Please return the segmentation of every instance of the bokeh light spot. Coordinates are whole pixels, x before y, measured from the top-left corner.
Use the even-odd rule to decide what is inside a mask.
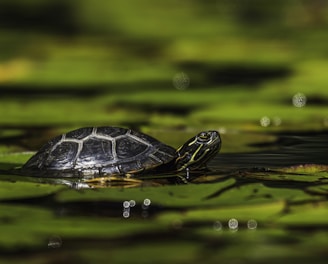
[[[292,98],[292,102],[294,106],[300,108],[305,106],[307,101],[307,100],[306,96],[302,93],[296,93]]]
[[[130,209],[124,209],[123,212],[123,217],[125,218],[129,218],[130,216]]]
[[[324,126],[328,126],[328,117],[326,118],[324,118],[323,122]]]
[[[132,207],[134,207],[136,205],[136,201],[134,200],[130,200],[129,202],[129,206]]]
[[[145,200],[144,198],[143,205],[148,206],[150,206],[151,202],[151,200],[147,198]]]
[[[129,208],[130,206],[130,202],[128,201],[124,201],[123,204],[123,208]]]
[[[190,80],[189,76],[185,73],[184,72],[180,72],[176,74],[175,75],[173,78],[173,85],[176,89],[180,90],[184,90],[188,88],[190,84]]]
[[[228,225],[231,230],[237,230],[238,228],[238,220],[234,218],[233,218],[228,221]]]
[[[49,248],[60,248],[62,245],[62,240],[60,236],[53,236],[49,238],[48,245]]]
[[[215,221],[213,224],[213,228],[215,231],[219,231],[222,230],[222,225],[220,221]]]
[[[257,228],[257,224],[258,225],[256,220],[252,219],[250,219],[249,221],[248,219],[247,225],[248,229],[252,229],[253,230]]]
[[[273,116],[272,122],[274,126],[280,126],[282,122],[281,118],[277,116],[275,116],[274,118]]]
[[[260,123],[262,127],[268,127],[270,125],[271,121],[269,117],[265,116],[260,119]]]

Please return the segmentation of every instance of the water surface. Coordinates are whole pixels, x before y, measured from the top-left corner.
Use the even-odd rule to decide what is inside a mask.
[[[247,135],[248,140],[240,140],[239,152],[234,152],[234,146],[245,134],[241,132],[236,134],[222,134],[223,149],[209,164],[210,171],[188,183],[177,181],[158,179],[157,175],[151,175],[154,179],[146,180],[136,184],[121,184],[93,185],[87,190],[83,186],[60,181],[49,181],[35,177],[13,176],[8,173],[0,176],[1,188],[0,200],[2,231],[0,242],[0,253],[3,260],[17,262],[22,260],[33,263],[40,258],[46,261],[63,258],[73,261],[95,259],[128,262],[137,257],[146,261],[146,256],[155,260],[160,252],[171,252],[166,256],[161,257],[164,262],[176,260],[172,257],[182,253],[181,262],[196,262],[205,258],[214,261],[236,259],[234,252],[238,252],[238,260],[244,260],[256,258],[274,263],[281,258],[289,258],[304,263],[310,259],[323,260],[328,235],[327,210],[328,185],[327,162],[327,134],[266,134],[252,133]],[[0,163],[2,169],[7,169],[14,165],[21,165],[32,153],[22,154],[18,162],[13,154],[8,154],[6,161]],[[172,138],[172,146],[182,143],[190,136],[180,132],[178,138]],[[306,164],[316,164],[321,166],[308,165],[313,169],[301,171],[294,169]],[[167,131],[162,133],[156,131],[157,138],[167,138]],[[15,142],[23,142],[17,134]],[[258,247],[269,251],[258,252]],[[291,244],[293,249],[287,249]]]

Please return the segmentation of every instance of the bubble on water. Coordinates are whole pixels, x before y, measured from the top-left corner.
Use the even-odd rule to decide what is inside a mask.
[[[247,225],[248,229],[254,230],[255,229],[256,229],[258,224],[256,220],[252,219],[250,219],[249,221],[248,219]]]
[[[220,221],[215,221],[213,224],[213,228],[215,231],[219,231],[222,230],[222,225]]]
[[[62,245],[62,240],[60,236],[53,236],[49,238],[48,245],[49,248],[60,248]]]
[[[307,100],[306,96],[302,93],[296,93],[292,98],[292,102],[294,106],[300,108],[305,106],[307,101]]]
[[[131,200],[129,201],[130,207],[134,207],[136,205],[136,201],[135,200]]]
[[[260,123],[262,127],[268,127],[270,125],[271,121],[269,117],[265,116],[264,116],[260,119]]]
[[[230,229],[231,230],[236,231],[238,228],[238,220],[234,218],[230,219],[228,222],[228,226]]]
[[[173,78],[173,85],[176,89],[181,90],[185,90],[189,87],[190,83],[190,79],[188,75],[187,74],[183,72],[178,72],[180,73],[175,74]]]
[[[151,200],[147,198],[145,200],[144,198],[143,205],[148,207],[149,205],[150,207],[151,201]]]

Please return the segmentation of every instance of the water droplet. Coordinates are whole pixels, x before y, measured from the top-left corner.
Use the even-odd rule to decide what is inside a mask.
[[[249,221],[248,219],[247,225],[248,229],[252,229],[253,230],[257,228],[257,224],[258,225],[256,220],[252,219],[250,219]]]
[[[175,76],[173,78],[173,85],[176,89],[180,90],[184,90],[188,88],[190,83],[190,81],[189,77],[186,73],[182,72],[175,74]]]
[[[62,245],[62,240],[60,236],[53,236],[49,238],[48,245],[49,248],[60,248]]]
[[[234,218],[233,218],[228,221],[228,225],[231,230],[237,230],[238,228],[238,220]]]
[[[260,123],[262,127],[268,127],[270,125],[271,121],[269,117],[265,116],[260,119]]]
[[[213,228],[215,231],[219,231],[222,230],[222,225],[220,221],[215,221],[213,224]]]
[[[306,104],[307,99],[305,95],[302,93],[296,93],[292,98],[292,102],[294,106],[300,108],[305,106]]]

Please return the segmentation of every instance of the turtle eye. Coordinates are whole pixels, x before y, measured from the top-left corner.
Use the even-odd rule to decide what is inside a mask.
[[[202,132],[200,133],[199,133],[197,137],[197,141],[201,143],[207,142],[210,138],[210,134],[206,132]]]

